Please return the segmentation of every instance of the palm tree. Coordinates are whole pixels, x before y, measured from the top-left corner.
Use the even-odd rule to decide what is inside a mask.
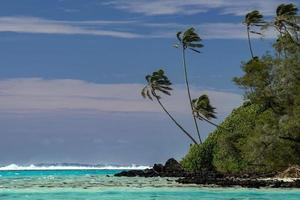
[[[171,86],[172,84],[169,80],[167,76],[165,75],[164,71],[160,69],[160,70],[157,71],[152,73],[152,75],[148,75],[145,77],[147,82],[147,85],[142,89],[141,94],[144,98],[147,98],[151,100],[156,99],[157,101],[164,111],[170,118],[181,130],[185,135],[191,139],[193,143],[198,144],[196,140],[181,126],[167,110],[164,106],[161,101],[160,102],[161,96],[157,93],[162,93],[170,96],[171,95],[170,91],[172,90]]]
[[[178,32],[177,35],[177,39],[179,40],[182,50],[183,64],[185,80],[186,87],[191,109],[192,114],[193,113],[193,109],[191,95],[189,85],[187,70],[186,57],[186,52],[185,54],[186,49],[189,49],[195,52],[200,53],[200,51],[196,49],[198,49],[203,47],[203,44],[201,44],[202,39],[199,36],[195,31],[196,30],[192,27],[188,29],[182,34],[182,32]],[[195,126],[200,143],[202,143],[202,140],[200,134],[198,125],[196,119],[196,118],[193,114],[193,118]]]
[[[274,25],[277,30],[280,34],[282,36],[286,34],[288,35],[290,39],[298,45],[300,45],[298,42],[299,41],[295,41],[292,35],[295,34],[297,40],[298,38],[298,32],[300,31],[300,27],[297,23],[299,22],[300,17],[297,15],[298,9],[294,4],[282,4],[277,7],[275,20],[274,21]],[[293,31],[293,33],[290,33],[290,31]]]
[[[210,121],[210,119],[214,119],[217,118],[215,114],[216,114],[215,109],[210,103],[209,97],[208,96],[204,94],[197,98],[192,100],[193,110],[193,115],[200,120],[203,120],[217,127],[219,127],[218,125]]]
[[[251,27],[256,26],[262,26],[264,25],[263,16],[259,11],[255,10],[253,11],[248,13],[245,17],[245,19],[243,23],[245,24],[247,28],[247,32],[249,47],[252,58],[254,58],[254,55],[251,42],[250,33],[261,35],[261,33],[254,31],[251,30]]]

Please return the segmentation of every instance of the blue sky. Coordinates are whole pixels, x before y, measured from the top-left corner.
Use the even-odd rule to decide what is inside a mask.
[[[42,1],[34,0],[19,1],[15,0],[1,0],[0,5],[0,90],[1,94],[0,105],[1,112],[0,117],[1,135],[0,148],[0,166],[11,163],[24,164],[44,162],[70,162],[128,164],[132,163],[147,164],[164,160],[172,156],[180,159],[188,149],[189,143],[161,112],[157,106],[140,98],[139,91],[143,84],[145,75],[159,68],[164,68],[169,77],[175,85],[176,90],[173,97],[167,99],[166,103],[171,111],[193,132],[192,124],[186,105],[186,97],[184,92],[180,51],[171,46],[176,43],[175,33],[191,26],[196,28],[203,40],[204,46],[201,56],[192,53],[188,55],[189,72],[194,96],[204,93],[209,94],[219,113],[217,122],[221,121],[232,109],[242,102],[241,92],[231,81],[233,77],[241,74],[240,66],[242,61],[249,59],[249,53],[246,38],[245,28],[241,23],[244,13],[254,9],[260,9],[267,18],[272,18],[277,5],[284,2],[297,2],[293,1],[270,0],[266,1],[256,0],[245,1],[241,0],[188,0],[184,1],[174,0],[46,0]],[[264,38],[253,40],[255,53],[259,55],[271,49],[274,34],[266,32]],[[207,135],[213,128],[205,124],[201,124],[202,135]]]

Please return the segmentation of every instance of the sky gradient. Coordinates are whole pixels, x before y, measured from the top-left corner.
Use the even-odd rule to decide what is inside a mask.
[[[245,28],[241,22],[245,13],[254,9],[260,9],[268,20],[272,18],[277,5],[288,2],[299,4],[295,1],[270,0],[266,1],[256,0],[247,1],[241,0],[151,0],[46,0],[42,1],[34,0],[19,1],[15,0],[1,0],[0,5],[0,121],[0,166],[13,163],[20,164],[70,162],[97,164],[151,164],[165,161],[168,157],[182,158],[188,149],[189,142],[160,110],[157,104],[141,99],[140,90],[145,82],[144,78],[146,74],[161,68],[165,69],[166,73],[174,84],[174,96],[164,99],[167,106],[189,130],[193,132],[192,121],[189,112],[185,91],[180,51],[172,47],[176,42],[176,32],[181,31],[191,26],[195,27],[203,40],[205,46],[200,54],[188,53],[189,74],[192,86],[192,96],[196,97],[205,93],[209,95],[218,113],[218,119],[214,122],[219,122],[235,108],[242,103],[242,91],[232,83],[232,78],[241,75],[240,65],[250,57],[246,39]],[[270,31],[265,31],[263,39],[258,38],[253,41],[255,54],[260,55],[271,50],[274,34]],[[201,132],[205,137],[214,128],[206,124],[200,123]]]

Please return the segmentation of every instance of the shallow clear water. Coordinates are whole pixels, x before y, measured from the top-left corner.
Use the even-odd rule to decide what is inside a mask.
[[[252,200],[275,200],[279,199],[292,200],[300,200],[300,189],[254,189],[232,188],[213,188],[201,187],[194,185],[183,185],[177,184],[173,178],[141,178],[113,177],[114,173],[119,172],[116,170],[52,170],[50,171],[0,171],[0,200],[21,200],[25,199],[36,200],[100,200],[172,200],[203,200],[210,199],[235,200],[239,199]]]

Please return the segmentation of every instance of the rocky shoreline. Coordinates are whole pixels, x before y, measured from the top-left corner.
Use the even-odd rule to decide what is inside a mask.
[[[171,158],[164,165],[160,164],[155,164],[152,168],[143,170],[135,170],[123,171],[119,173],[115,174],[115,176],[119,176],[134,177],[138,176],[141,177],[178,177],[177,182],[184,184],[196,184],[206,186],[232,187],[237,186],[251,188],[259,188],[263,187],[276,188],[300,188],[300,179],[297,179],[288,181],[275,178],[278,173],[260,174],[246,174],[240,175],[224,174],[213,171],[206,171],[194,173],[189,172],[185,171],[179,163],[175,159]]]

